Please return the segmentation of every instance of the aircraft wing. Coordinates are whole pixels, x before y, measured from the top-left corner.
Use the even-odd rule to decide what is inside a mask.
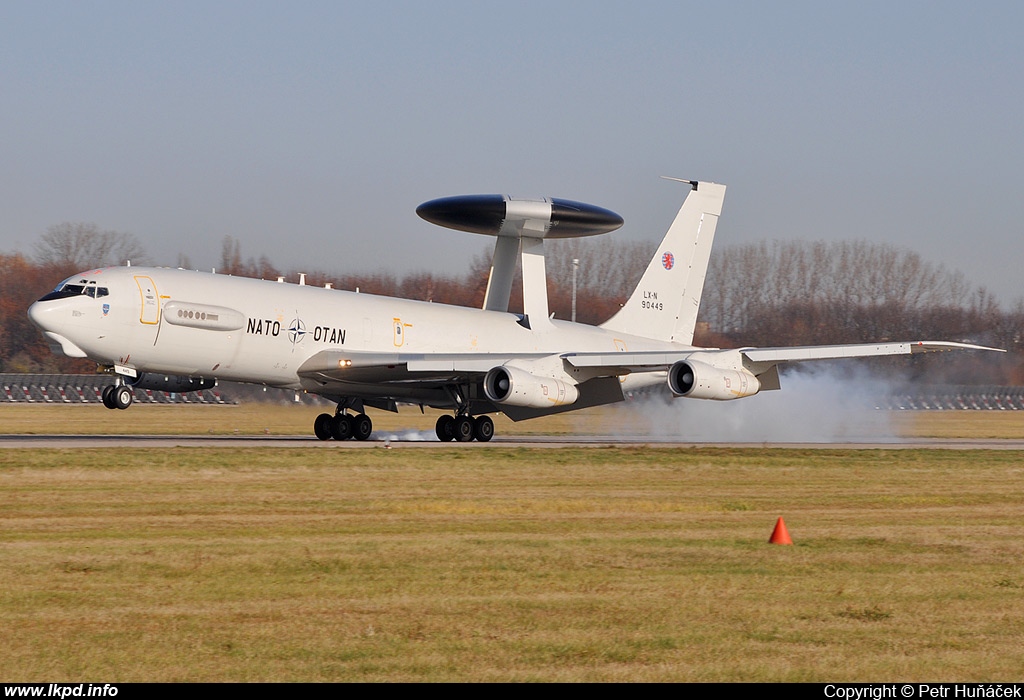
[[[779,347],[773,348],[751,348],[740,350],[751,362],[775,364],[794,361],[822,360],[893,355],[901,355],[958,350],[982,350],[1004,352],[1006,350],[965,343],[942,341],[915,341],[909,342],[812,346]]]
[[[997,350],[973,344],[936,341],[917,341],[896,343],[726,349],[683,348],[668,351],[537,353],[394,353],[364,352],[341,349],[325,349],[311,356],[296,371],[303,389],[332,398],[358,398],[367,405],[393,410],[400,401],[440,407],[452,405],[452,385],[477,385],[491,369],[509,364],[530,370],[534,362],[556,372],[558,366],[579,390],[579,398],[573,402],[553,407],[536,408],[503,404],[499,407],[476,393],[468,398],[478,407],[502,411],[515,420],[623,400],[619,377],[637,373],[667,371],[680,361],[704,363],[724,372],[742,370],[757,376],[761,390],[779,389],[777,365],[790,362],[911,354],[957,350]]]
[[[781,363],[912,354],[960,350],[980,350],[1006,352],[1001,349],[972,344],[946,341],[915,341],[909,342],[727,349],[686,348],[675,351],[607,352],[575,352],[560,354],[561,358],[574,368],[595,370],[589,374],[608,376],[629,374],[634,371],[651,371],[668,368],[676,362],[696,356],[722,356],[739,354],[745,365],[766,368]],[[551,356],[545,353],[499,354],[495,353],[373,353],[335,349],[327,349],[314,354],[300,366],[297,373],[302,378],[348,382],[444,382],[459,377],[484,374],[493,368],[514,360],[529,362]]]
[[[376,353],[330,349],[318,352],[305,361],[297,371],[300,382],[307,391],[330,397],[358,398],[362,404],[393,411],[397,410],[396,402],[401,401],[437,407],[450,407],[454,399],[451,390],[453,384],[478,383],[492,369],[511,362],[526,363],[559,357],[546,353],[513,353],[503,354],[481,353]],[[623,395],[616,372],[605,370],[591,373],[577,384],[578,399],[571,403],[541,408],[503,404],[499,409],[514,421],[580,408],[622,401]],[[475,392],[468,398],[479,410],[500,410],[488,400]]]
[[[546,353],[526,354],[458,353],[380,353],[327,349],[314,354],[301,365],[297,372],[300,378],[310,378],[317,377],[348,382],[356,381],[362,382],[417,381],[433,380],[445,381],[451,378],[485,373],[494,367],[516,359],[531,360],[546,356]]]
[[[454,398],[448,388],[453,384],[460,384],[473,381],[496,365],[508,360],[508,356],[490,357],[483,353],[465,356],[440,354],[363,352],[340,349],[325,349],[313,355],[300,365],[296,373],[304,390],[334,399],[355,398],[359,400],[359,411],[363,404],[386,410],[397,411],[397,401],[441,407],[449,405]]]
[[[606,368],[615,374],[626,374],[633,370],[648,371],[667,368],[676,362],[696,356],[711,356],[738,353],[745,365],[753,365],[752,369],[766,369],[775,365],[790,362],[901,355],[958,350],[984,350],[1002,352],[1006,350],[965,343],[942,341],[914,341],[910,342],[756,348],[752,347],[729,350],[696,348],[667,352],[659,351],[643,352],[567,353],[562,357],[573,366],[579,368]]]

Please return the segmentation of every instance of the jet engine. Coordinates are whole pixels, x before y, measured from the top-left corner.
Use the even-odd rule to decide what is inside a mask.
[[[502,365],[491,369],[485,376],[483,386],[486,397],[494,403],[523,407],[542,408],[572,404],[579,398],[579,391],[575,385],[565,381],[549,377],[539,377],[514,366]]]
[[[699,361],[690,359],[678,361],[668,371],[668,385],[674,396],[716,400],[730,400],[754,395],[760,390],[761,384],[757,377],[744,369],[734,370],[723,370]]]
[[[133,379],[125,377],[126,381],[135,388],[146,389],[171,393],[183,393],[213,388],[216,384],[216,380],[175,375],[169,375],[149,373],[140,373],[138,377]]]

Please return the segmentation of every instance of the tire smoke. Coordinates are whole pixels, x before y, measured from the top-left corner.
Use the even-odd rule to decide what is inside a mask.
[[[892,382],[871,375],[868,370],[817,366],[783,374],[781,380],[782,390],[762,392],[751,397],[730,401],[714,401],[690,399],[674,399],[661,394],[639,398],[623,408],[646,418],[646,433],[652,437],[690,442],[795,442],[818,443],[841,442],[900,442],[886,411],[878,409],[893,390]],[[643,421],[625,421],[626,426],[643,429]]]

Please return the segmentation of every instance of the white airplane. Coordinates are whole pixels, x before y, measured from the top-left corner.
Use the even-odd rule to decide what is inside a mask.
[[[320,440],[368,439],[373,427],[364,407],[395,411],[399,402],[450,410],[437,421],[436,432],[440,440],[489,441],[495,432],[489,413],[502,412],[515,421],[624,400],[624,391],[664,384],[678,397],[729,401],[780,388],[778,365],[790,362],[984,348],[962,343],[935,341],[769,348],[712,349],[691,346],[712,243],[726,187],[710,182],[684,181],[691,190],[632,295],[614,317],[597,327],[557,320],[548,314],[543,240],[614,231],[623,219],[606,209],[560,199],[521,199],[498,195],[452,197],[424,203],[416,211],[429,222],[497,237],[486,298],[481,310],[373,295],[295,284],[168,268],[116,267],[86,271],[68,278],[29,308],[30,319],[43,331],[53,350],[75,358],[91,358],[114,376],[102,397],[107,408],[127,409],[133,402],[133,387],[178,392],[210,388],[220,379],[316,393],[338,404],[334,414],[319,414],[312,428]],[[508,302],[518,255],[523,269],[524,314],[508,313]]]

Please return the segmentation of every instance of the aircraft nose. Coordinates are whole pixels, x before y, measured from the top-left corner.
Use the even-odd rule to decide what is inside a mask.
[[[28,309],[28,315],[32,323],[41,329],[47,330],[46,321],[46,310],[40,302],[34,302]]]
[[[54,301],[35,301],[28,309],[27,314],[32,323],[43,331],[54,331],[68,315],[67,305],[60,300]]]
[[[59,301],[55,304],[51,301],[37,301],[28,308],[28,315],[32,323],[42,330],[54,352],[59,348],[60,352],[69,357],[80,358],[87,357],[87,353],[66,337],[67,329],[61,329],[61,319],[66,317],[66,310]]]

